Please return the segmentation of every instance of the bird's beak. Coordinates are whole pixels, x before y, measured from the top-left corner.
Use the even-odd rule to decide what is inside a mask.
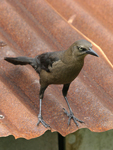
[[[92,48],[88,48],[90,49],[85,52],[88,54],[89,54],[99,57],[99,56]]]

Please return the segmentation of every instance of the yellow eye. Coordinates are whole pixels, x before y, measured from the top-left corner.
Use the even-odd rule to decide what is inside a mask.
[[[79,46],[79,50],[82,51],[82,48],[80,47]]]
[[[82,47],[78,47],[79,51],[88,51],[86,49]]]

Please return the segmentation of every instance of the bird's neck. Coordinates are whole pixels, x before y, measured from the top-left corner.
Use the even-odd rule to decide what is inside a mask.
[[[84,60],[85,56],[84,57],[82,56],[76,56],[76,54],[72,53],[72,49],[70,48],[66,50],[65,50],[62,55],[62,61],[67,64],[72,63],[76,62],[75,63],[78,61],[80,63],[81,61],[81,64],[84,64]]]
[[[62,56],[62,58],[61,58],[63,62],[67,64],[71,62],[72,60],[72,56],[71,49],[66,49],[68,50],[63,51]]]

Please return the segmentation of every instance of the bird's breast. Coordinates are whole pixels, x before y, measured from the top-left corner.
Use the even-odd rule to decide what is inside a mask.
[[[48,83],[48,85],[51,84],[65,84],[70,83],[76,78],[83,66],[83,64],[65,64],[61,62],[63,61],[58,61],[54,63],[53,63],[52,67],[49,67],[50,73],[47,72],[43,70],[43,72],[42,70],[40,76],[42,83],[43,81]]]

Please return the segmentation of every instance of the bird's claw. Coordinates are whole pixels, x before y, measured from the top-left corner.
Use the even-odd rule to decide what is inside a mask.
[[[65,114],[69,117],[70,114],[67,112],[65,108],[63,108]]]
[[[47,127],[51,127],[43,120],[42,116],[38,115],[38,120],[37,127],[41,121],[42,125],[43,123],[43,126],[47,128]]]
[[[73,119],[77,127],[79,127],[79,123],[78,125],[77,121],[81,123],[85,123],[81,120],[80,120],[74,116],[73,112],[70,112],[70,115],[65,109],[64,107],[63,109],[65,114],[69,117],[68,121],[68,125],[70,125],[71,118],[72,119]]]

